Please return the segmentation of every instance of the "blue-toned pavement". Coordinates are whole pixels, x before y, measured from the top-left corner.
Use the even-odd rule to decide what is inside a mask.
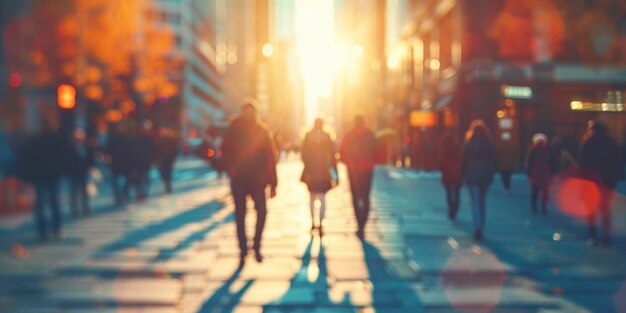
[[[263,239],[264,262],[258,264],[251,255],[242,269],[238,267],[239,261],[232,204],[226,179],[199,177],[184,181],[190,186],[170,196],[158,196],[147,202],[66,224],[64,241],[42,244],[24,241],[0,245],[0,311],[5,312],[277,312],[626,312],[626,263],[624,233],[624,200],[619,196],[615,206],[615,241],[612,247],[591,247],[586,244],[584,224],[552,209],[547,218],[531,215],[528,206],[528,186],[522,176],[514,180],[513,195],[506,195],[497,183],[490,189],[485,242],[475,243],[471,238],[469,203],[464,192],[458,222],[448,222],[439,175],[385,167],[376,170],[371,214],[363,242],[355,236],[356,224],[346,181],[328,193],[324,237],[311,233],[307,190],[299,181],[301,162],[290,160],[280,163],[278,197],[270,200],[266,229]],[[251,235],[255,222],[253,210],[248,213],[246,224]]]

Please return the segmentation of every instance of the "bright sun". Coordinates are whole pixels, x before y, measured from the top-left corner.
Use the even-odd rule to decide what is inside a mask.
[[[298,54],[300,58],[301,70],[304,82],[305,94],[305,116],[307,122],[311,122],[319,113],[318,98],[329,98],[332,94],[332,85],[337,63],[336,51],[334,41],[334,19],[333,0],[297,0],[296,5],[296,37]]]

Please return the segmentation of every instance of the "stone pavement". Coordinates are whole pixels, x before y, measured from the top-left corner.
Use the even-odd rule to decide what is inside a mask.
[[[354,235],[356,225],[346,182],[329,192],[324,237],[309,232],[308,192],[298,180],[301,169],[300,161],[285,161],[279,167],[278,197],[269,201],[269,210],[263,242],[264,262],[258,263],[251,256],[243,268],[239,268],[232,201],[228,194],[227,180],[202,180],[187,182],[194,186],[174,195],[156,198],[144,204],[131,206],[123,211],[115,211],[66,225],[66,240],[45,244],[24,243],[0,246],[0,312],[268,312],[626,312],[626,255],[615,252],[625,247],[621,236],[612,248],[587,247],[580,224],[553,211],[548,218],[530,216],[527,204],[528,190],[525,181],[514,181],[515,195],[508,196],[495,184],[489,196],[486,241],[479,244],[473,242],[468,200],[464,192],[458,223],[450,223],[446,218],[443,192],[437,175],[390,168],[379,168],[376,173],[371,215],[364,242]],[[246,220],[250,236],[255,223],[251,210]]]

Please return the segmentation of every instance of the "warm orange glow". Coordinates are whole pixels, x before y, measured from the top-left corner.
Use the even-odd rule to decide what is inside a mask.
[[[437,121],[436,114],[432,111],[419,111],[415,110],[410,113],[410,125],[413,127],[432,127],[436,125]]]
[[[118,110],[111,110],[107,112],[106,116],[106,120],[110,122],[118,122],[122,120],[123,118],[123,114]]]
[[[211,158],[215,156],[215,150],[213,149],[208,149],[207,153],[207,157]]]
[[[332,85],[338,66],[337,59],[344,55],[344,51],[338,47],[334,40],[333,0],[303,0],[296,2],[296,33],[297,49],[300,60],[300,69],[304,81],[305,97],[305,115],[307,124],[311,122],[319,115],[319,98],[329,98],[332,93]]]
[[[74,108],[76,104],[76,90],[73,86],[66,84],[60,84],[57,90],[57,96],[58,106],[63,109],[69,110]]]

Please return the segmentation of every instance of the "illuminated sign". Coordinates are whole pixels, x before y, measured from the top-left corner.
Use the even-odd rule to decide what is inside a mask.
[[[574,100],[570,102],[570,106],[571,110],[576,111],[586,111],[607,112],[620,112],[624,111],[624,103],[598,103],[583,101]]]
[[[423,111],[415,110],[410,112],[410,127],[432,127],[436,125],[437,119],[434,111]]]
[[[517,86],[503,85],[501,88],[502,93],[504,97],[514,99],[530,99],[533,97],[533,93],[532,88],[525,86]]]

